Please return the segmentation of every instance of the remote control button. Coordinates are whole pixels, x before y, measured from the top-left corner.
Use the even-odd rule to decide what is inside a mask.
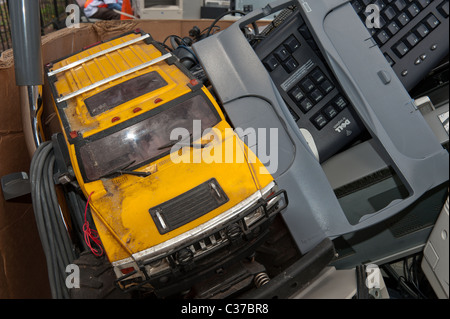
[[[324,82],[320,84],[320,86],[324,93],[327,94],[333,90],[334,88],[334,87],[330,81],[327,80],[325,81]]]
[[[317,103],[321,100],[322,100],[324,96],[322,92],[317,89],[316,89],[314,90],[310,93],[310,95],[311,99],[316,103]]]
[[[324,75],[319,69],[315,69],[315,70],[311,72],[310,77],[312,78],[314,82],[318,84],[324,80],[326,79]]]
[[[307,97],[300,102],[300,107],[304,114],[305,113],[306,113],[313,108],[314,105]]]
[[[327,106],[324,110],[324,112],[328,119],[330,119],[330,120],[334,118],[338,113],[336,109],[331,105]]]
[[[325,116],[321,114],[318,114],[313,117],[312,118],[311,120],[318,130],[322,129],[328,122]]]
[[[294,36],[290,36],[286,41],[284,44],[287,49],[288,49],[290,53],[292,53],[300,47],[300,44]]]
[[[274,51],[274,54],[281,62],[286,60],[286,59],[290,57],[290,55],[286,48],[283,45],[279,47]]]
[[[279,64],[278,60],[272,55],[268,56],[263,62],[264,65],[269,72],[272,72]]]
[[[308,78],[307,78],[301,82],[301,85],[305,92],[311,92],[315,87],[314,83]]]
[[[302,91],[298,87],[294,87],[289,93],[289,94],[294,101],[297,102],[301,101],[302,98],[304,98],[304,95]]]
[[[288,59],[283,65],[285,69],[288,73],[291,73],[299,66],[297,62],[294,58],[290,57]]]
[[[348,103],[345,98],[340,95],[336,97],[333,102],[334,106],[340,111],[344,109],[348,106]]]

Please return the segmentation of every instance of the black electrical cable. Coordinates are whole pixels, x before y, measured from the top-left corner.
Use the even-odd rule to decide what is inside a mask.
[[[48,237],[50,245],[50,250],[47,252],[51,255],[50,259],[54,266],[53,266],[55,270],[53,274],[55,288],[56,288],[55,296],[58,300],[63,297],[63,290],[60,274],[60,269],[62,261],[59,253],[58,241],[55,235],[51,217],[51,208],[49,204],[47,195],[48,191],[48,180],[44,177],[48,169],[50,152],[52,151],[51,145],[47,146],[48,152],[44,152],[45,156],[42,156],[36,169],[39,183],[39,188],[38,188],[40,211],[42,215],[46,236]]]
[[[206,37],[209,37],[212,30],[215,26],[217,22],[227,15],[236,13],[245,16],[247,13],[240,10],[230,10],[228,11],[223,13],[216,18],[209,27],[207,33],[206,32]],[[258,27],[255,22],[252,22],[252,25],[254,28],[255,35],[258,35]]]
[[[64,223],[57,196],[56,192],[55,187],[50,187],[50,197],[52,201],[53,205],[53,210],[55,219],[56,227],[58,227],[62,245],[63,245],[63,252],[66,252],[66,257],[67,262],[70,262],[76,258],[75,252],[73,250],[73,246],[68,235],[67,236],[67,231],[65,223]],[[47,177],[51,186],[53,182],[53,175],[56,158],[52,155],[49,167],[47,173]]]
[[[68,298],[69,295],[65,280],[67,274],[65,271],[67,266],[76,259],[76,254],[61,213],[53,179],[55,159],[51,142],[44,142],[38,148],[33,156],[30,167],[31,192],[34,212],[38,231],[47,262],[48,274],[52,297],[56,299]]]
[[[383,270],[398,283],[403,290],[413,298],[415,299],[419,299],[419,296],[407,285],[406,280],[403,276],[399,276],[397,273],[390,264],[386,264],[382,266]]]
[[[44,198],[46,210],[44,210],[46,219],[47,217],[50,222],[49,229],[53,230],[48,235],[53,235],[54,249],[52,252],[56,257],[58,273],[56,276],[56,280],[58,284],[60,296],[66,298],[68,297],[67,289],[64,289],[65,279],[66,275],[65,270],[66,266],[71,263],[74,259],[71,253],[70,246],[66,246],[67,236],[64,236],[65,230],[61,229],[61,218],[59,214],[59,205],[57,200],[52,177],[55,158],[51,152],[45,160],[42,179],[44,187]]]
[[[39,172],[42,170],[39,170],[41,159],[43,154],[50,151],[48,146],[51,142],[44,142],[38,148],[33,156],[30,167],[31,192],[32,198],[33,208],[35,216],[38,231],[45,254],[47,264],[49,281],[50,286],[53,299],[57,297],[57,291],[56,284],[54,274],[55,274],[54,263],[52,259],[52,255],[50,254],[51,248],[49,239],[46,234],[46,229],[42,215],[42,209],[40,201],[38,200],[40,195],[40,179]]]

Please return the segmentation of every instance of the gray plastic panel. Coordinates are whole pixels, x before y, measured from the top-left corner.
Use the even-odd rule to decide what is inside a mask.
[[[285,159],[279,166],[277,171],[272,174],[280,187],[287,190],[290,204],[282,216],[301,251],[306,252],[320,242],[324,236],[333,237],[352,232],[371,226],[399,212],[419,198],[424,192],[448,180],[448,153],[443,149],[402,85],[348,2],[340,0],[316,0],[308,2],[302,1],[277,1],[260,10],[255,10],[222,32],[196,43],[193,47],[234,127],[273,128],[279,128],[279,158]],[[327,61],[373,138],[373,145],[384,161],[393,167],[410,193],[409,197],[403,200],[397,200],[378,212],[365,216],[355,225],[351,225],[345,216],[321,167],[314,157],[267,72],[241,31],[244,26],[294,3],[302,10],[302,14]],[[273,108],[273,112],[262,113],[259,104],[262,99]],[[383,75],[384,83],[379,75]]]

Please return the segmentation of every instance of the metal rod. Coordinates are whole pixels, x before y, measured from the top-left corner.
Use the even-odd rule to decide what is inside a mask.
[[[40,22],[39,11],[39,0],[15,0],[9,2],[9,8],[11,20],[11,27],[16,83],[18,86],[29,85],[42,85],[44,81],[43,64],[41,49]]]
[[[150,36],[151,35],[147,34],[140,37],[123,43],[104,50],[98,52],[89,56],[69,64],[56,70],[55,70],[48,72],[48,76],[51,76],[75,67],[81,64],[98,57],[119,49],[130,45],[143,40],[150,37]]]
[[[57,103],[59,103],[79,95],[98,87],[111,81],[115,80],[119,78],[135,72],[142,69],[165,60],[172,56],[171,52],[145,63],[124,71],[116,74],[110,77],[104,79],[93,84],[76,91],[64,96],[57,98]]]

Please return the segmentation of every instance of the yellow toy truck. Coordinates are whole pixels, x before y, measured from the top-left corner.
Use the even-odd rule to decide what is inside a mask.
[[[152,291],[158,296],[165,297],[187,290],[197,281],[227,265],[251,255],[264,240],[273,219],[288,204],[286,192],[278,189],[272,177],[255,155],[242,141],[229,125],[224,114],[210,91],[181,64],[180,60],[149,35],[140,31],[135,31],[85,49],[80,52],[47,65],[46,70],[54,101],[54,107],[61,124],[60,145],[65,151],[70,174],[60,176],[60,180],[74,185],[87,200],[85,214],[91,214],[94,224],[83,229],[85,242],[94,254],[100,255],[104,252],[116,275],[115,282],[120,289],[126,291],[141,290]],[[234,153],[229,157],[230,144]]]

